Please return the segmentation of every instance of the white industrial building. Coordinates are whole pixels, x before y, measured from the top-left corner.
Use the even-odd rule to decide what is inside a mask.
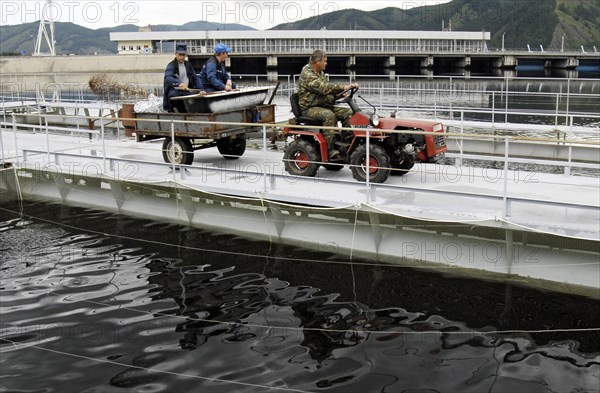
[[[331,54],[385,54],[389,55],[407,53],[474,53],[487,51],[487,43],[490,39],[490,32],[444,31],[359,30],[238,30],[234,31],[170,31],[116,32],[110,33],[110,41],[117,41],[119,54],[165,53],[173,51],[173,43],[187,43],[189,55],[209,55],[217,42],[225,42],[236,55],[279,55],[309,54],[315,49],[322,49]]]

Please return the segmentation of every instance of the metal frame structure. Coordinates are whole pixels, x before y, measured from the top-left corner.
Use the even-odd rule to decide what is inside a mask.
[[[54,17],[51,15],[47,15],[46,10],[51,13],[54,8],[52,4],[52,0],[46,0],[46,4],[42,13],[41,17],[34,51],[33,56],[42,56],[47,55],[54,56],[56,55],[55,46],[56,42],[54,38]],[[44,39],[48,47],[48,53],[42,52],[42,43]]]

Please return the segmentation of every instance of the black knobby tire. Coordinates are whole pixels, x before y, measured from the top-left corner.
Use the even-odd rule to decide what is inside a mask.
[[[415,163],[414,157],[410,156],[407,156],[401,163],[394,165],[393,164],[393,169],[391,173],[394,176],[402,176],[409,172],[413,167]]]
[[[284,167],[287,172],[293,175],[312,177],[316,175],[319,168],[319,163],[320,159],[317,150],[313,144],[301,139],[297,139],[289,144],[284,153]]]
[[[326,163],[322,164],[323,168],[330,171],[338,171],[342,169],[345,165],[341,163],[337,164],[332,163],[324,164]]]
[[[390,158],[383,148],[377,145],[370,145],[369,177],[369,181],[373,183],[382,183],[386,181],[390,174]],[[367,178],[366,165],[367,154],[366,153],[366,145],[361,145],[353,152],[350,158],[351,171],[352,171],[354,179],[364,182]]]
[[[222,156],[226,159],[239,159],[244,153],[246,149],[246,140],[245,136],[237,136],[234,138],[222,138],[217,140],[217,146],[218,150]]]
[[[166,137],[163,143],[162,150],[163,160],[167,163],[182,165],[190,165],[193,161],[194,155],[190,139],[177,137],[172,141],[171,137]]]

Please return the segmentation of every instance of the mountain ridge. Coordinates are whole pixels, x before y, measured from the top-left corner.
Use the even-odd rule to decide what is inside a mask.
[[[141,30],[138,26],[129,24],[106,28],[91,29],[68,22],[55,22],[55,37],[56,45],[55,49],[57,54],[117,54],[117,43],[110,40],[110,32],[135,32]],[[16,54],[29,54],[33,52],[40,21],[25,24],[6,26],[0,26],[0,51],[3,55]],[[237,24],[225,24],[202,21],[194,21],[179,25],[168,24],[147,26],[153,31],[187,31],[210,30],[256,30],[248,26]]]
[[[490,47],[501,48],[503,35],[506,48],[525,48],[529,44],[536,47],[540,45],[548,49],[561,49],[563,34],[565,34],[565,48],[578,48],[582,45],[591,48],[594,44],[600,48],[600,1],[590,0],[490,0],[480,2],[469,0],[454,0],[450,2],[432,6],[418,7],[408,10],[393,7],[389,7],[369,12],[351,9],[338,10],[324,15],[310,17],[296,22],[277,25],[270,30],[308,29],[351,30],[357,29],[380,30],[409,30],[438,31],[451,26],[454,31],[489,31],[491,35]]]
[[[436,31],[451,28],[456,31],[489,31],[491,35],[490,48],[500,48],[504,41],[505,48],[524,49],[529,45],[536,48],[540,45],[549,50],[560,50],[564,40],[564,49],[578,49],[583,46],[593,50],[592,46],[600,47],[600,1],[592,0],[488,0],[479,2],[471,0],[454,0],[448,3],[404,9],[389,7],[373,11],[350,9],[339,10],[289,23],[278,25],[268,30],[317,30],[321,29],[338,30],[413,30]],[[117,53],[117,43],[109,40],[109,32],[137,31],[141,28],[132,24],[94,30],[66,22],[55,22],[56,54],[106,54]],[[0,27],[0,53],[8,55],[33,53],[39,22]],[[201,21],[193,21],[180,25],[150,25],[151,31],[251,30],[256,30],[251,27],[238,24],[226,24]]]

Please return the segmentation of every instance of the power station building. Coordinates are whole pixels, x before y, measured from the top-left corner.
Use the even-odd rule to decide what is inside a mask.
[[[315,49],[322,49],[331,54],[349,55],[356,54],[379,54],[392,55],[406,53],[435,53],[446,52],[457,53],[482,52],[487,50],[487,43],[490,39],[490,32],[443,31],[355,30],[244,30],[218,31],[164,31],[116,32],[110,33],[110,40],[118,42],[118,54],[169,53],[173,51],[173,43],[187,43],[190,56],[212,54],[212,49],[216,43],[225,42],[236,55],[288,55],[309,54]]]
[[[187,43],[188,55],[194,66],[201,66],[204,60],[211,55],[214,47],[220,41],[232,48],[232,57],[228,59],[228,65],[237,73],[258,74],[263,73],[273,80],[279,75],[289,75],[297,73],[306,62],[309,55],[316,49],[323,49],[328,55],[328,71],[343,74],[369,74],[394,75],[396,71],[411,69],[432,68],[436,57],[438,63],[451,61],[455,67],[470,67],[471,54],[488,52],[489,32],[445,31],[350,30],[233,30],[229,31],[162,31],[118,32],[110,33],[110,39],[117,42],[118,53],[122,55],[133,54],[174,53],[174,43]],[[445,55],[449,59],[438,59]]]

